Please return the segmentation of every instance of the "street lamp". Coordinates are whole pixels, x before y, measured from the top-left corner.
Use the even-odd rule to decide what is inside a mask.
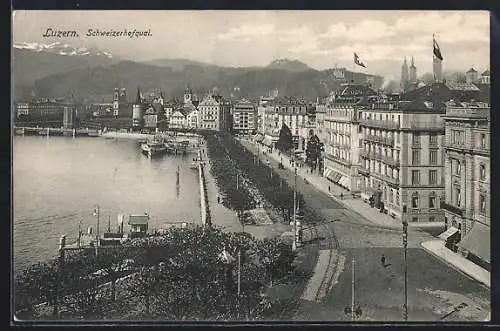
[[[404,260],[404,298],[403,313],[403,317],[404,321],[408,321],[408,301],[407,266],[407,256],[408,234],[408,223],[406,219],[406,214],[407,208],[406,204],[403,204],[402,222],[403,228],[403,238]]]
[[[293,241],[292,249],[294,252],[297,248],[297,224],[296,205],[296,197],[297,173],[297,169],[295,166],[294,171],[294,183],[293,202],[293,222],[294,226],[293,233],[294,234]]]

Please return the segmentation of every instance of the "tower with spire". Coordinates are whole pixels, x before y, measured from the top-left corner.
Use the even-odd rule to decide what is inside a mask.
[[[140,88],[139,86],[137,89],[136,99],[133,105],[132,120],[132,125],[134,130],[138,130],[142,128],[144,115],[145,106],[143,102],[141,93]]]
[[[193,91],[192,90],[190,86],[188,85],[185,90],[184,95],[184,104],[187,104],[192,102]]]
[[[414,57],[412,56],[411,60],[411,64],[409,70],[409,82],[412,83],[416,83],[417,81],[417,69],[414,63]]]
[[[402,90],[405,91],[407,88],[409,80],[409,70],[407,62],[405,56],[404,61],[401,70],[401,78],[400,85]]]

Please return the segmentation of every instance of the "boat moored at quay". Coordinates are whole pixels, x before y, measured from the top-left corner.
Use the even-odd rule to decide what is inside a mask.
[[[141,143],[141,151],[149,157],[152,157],[162,155],[167,153],[168,152],[168,148],[165,143],[163,137],[157,135],[152,138],[147,140],[145,143]]]

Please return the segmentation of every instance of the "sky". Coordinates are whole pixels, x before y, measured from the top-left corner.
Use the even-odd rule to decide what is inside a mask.
[[[456,70],[465,71],[471,67],[481,71],[489,68],[490,30],[489,12],[485,11],[207,11],[134,11],[17,11],[13,13],[13,42],[27,42],[50,43],[57,41],[80,47],[94,47],[122,58],[137,61],[165,58],[185,58],[225,66],[264,66],[279,58],[297,59],[316,69],[321,70],[338,66],[353,69],[353,52],[357,53],[368,68],[355,67],[357,71],[379,74],[386,76],[399,76],[403,59],[414,57],[419,75],[432,71],[432,35],[435,34],[444,58],[442,70]],[[141,37],[86,37],[87,29],[102,30],[151,30],[151,36]],[[55,38],[41,37],[49,27],[54,30],[76,30],[80,37]]]

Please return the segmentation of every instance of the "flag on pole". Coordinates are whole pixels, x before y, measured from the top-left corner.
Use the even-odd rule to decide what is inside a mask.
[[[359,57],[355,52],[354,54],[354,62],[355,64],[360,66],[366,68],[365,64],[364,63],[360,61]]]
[[[433,33],[433,53],[435,57],[442,61],[443,59],[439,46],[435,38],[435,36]]]

